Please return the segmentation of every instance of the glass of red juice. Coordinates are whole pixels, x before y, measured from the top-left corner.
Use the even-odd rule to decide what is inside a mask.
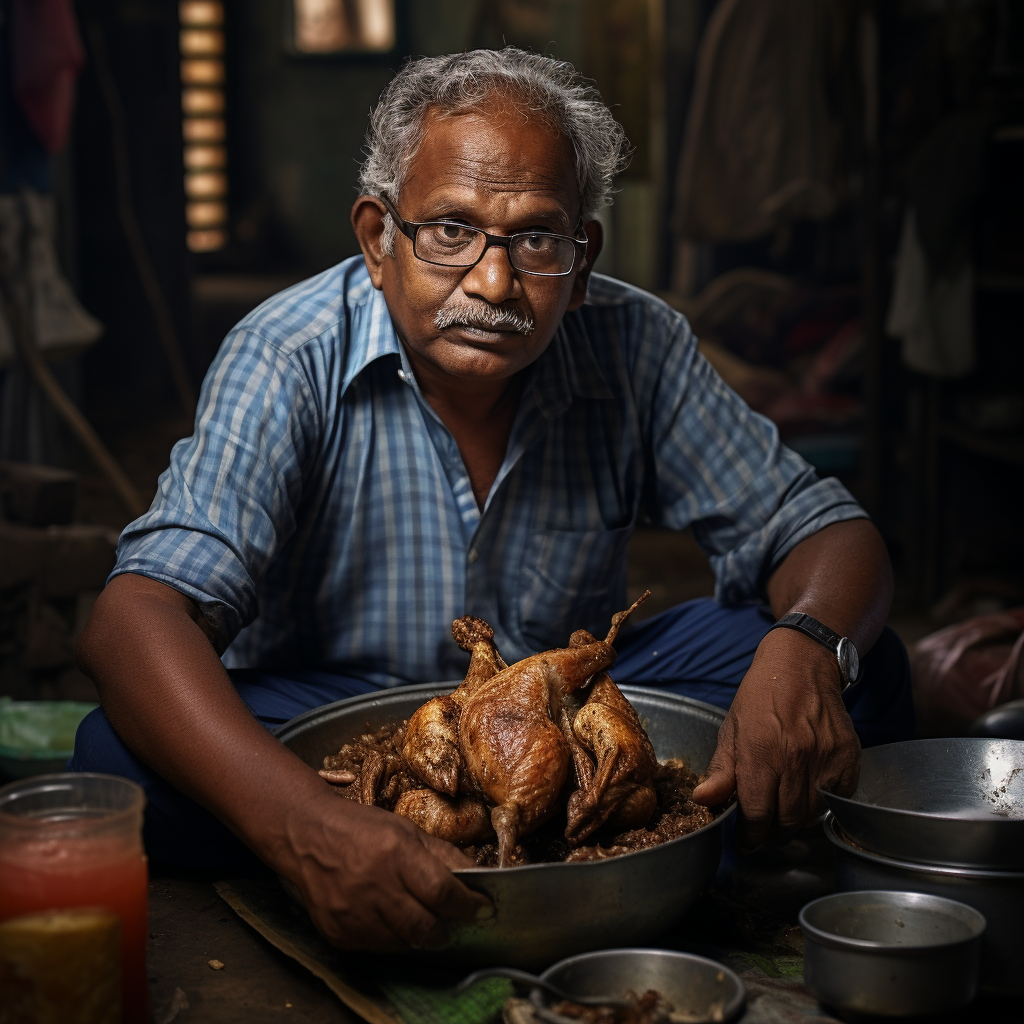
[[[34,777],[0,787],[0,921],[26,913],[83,906],[108,908],[121,918],[122,996],[122,1024],[145,1024],[149,1021],[145,961],[148,926],[148,872],[141,836],[144,795],[140,787],[126,778],[94,773],[68,773]]]

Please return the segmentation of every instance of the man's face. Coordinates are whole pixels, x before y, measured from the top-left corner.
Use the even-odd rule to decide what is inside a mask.
[[[379,205],[364,196],[353,209],[353,219],[375,286],[382,288],[394,324],[413,361],[450,377],[494,381],[508,378],[537,359],[550,342],[563,314],[583,301],[589,267],[599,248],[599,229],[587,225],[595,240],[584,261],[580,255],[571,275],[547,278],[513,270],[507,250],[493,245],[472,269],[431,265],[414,257],[412,241],[397,233],[394,257],[379,256]],[[571,144],[565,137],[498,98],[479,111],[444,117],[428,113],[423,141],[411,163],[397,203],[398,212],[406,221],[456,220],[501,236],[526,231],[543,231],[579,237],[580,209]],[[496,328],[474,323],[474,312],[496,310],[515,311],[534,325],[528,335],[507,326]]]

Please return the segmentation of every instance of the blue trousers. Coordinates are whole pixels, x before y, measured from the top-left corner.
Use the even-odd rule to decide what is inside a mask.
[[[727,709],[762,640],[773,619],[761,606],[726,607],[710,599],[698,599],[665,611],[623,634],[616,645],[619,655],[612,673],[617,681],[667,689]],[[227,871],[252,860],[252,854],[224,825],[142,763],[121,741],[100,708],[82,720],[69,770],[111,773],[129,778],[141,785],[147,796],[144,837],[148,853],[153,859],[175,866]],[[912,738],[915,726],[907,654],[899,638],[887,628],[863,661],[861,680],[843,696],[863,747]],[[307,710],[348,697],[375,691],[377,687],[364,681],[323,670],[266,673],[258,670],[235,670],[230,673],[241,699],[264,726],[271,730]]]

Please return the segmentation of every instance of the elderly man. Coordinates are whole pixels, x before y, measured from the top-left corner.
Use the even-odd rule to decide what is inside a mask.
[[[310,707],[384,686],[460,677],[466,658],[451,640],[450,622],[465,612],[486,618],[507,661],[565,643],[576,627],[603,634],[613,611],[624,606],[626,544],[640,516],[679,530],[691,525],[717,572],[718,601],[691,602],[642,624],[621,639],[617,678],[675,689],[731,707],[707,778],[695,796],[712,805],[738,792],[745,845],[787,837],[815,812],[817,783],[849,791],[857,780],[860,743],[904,736],[912,726],[904,654],[884,625],[892,590],[889,563],[880,537],[842,485],[818,477],[708,368],[684,319],[652,296],[590,273],[602,243],[596,217],[624,160],[626,139],[599,97],[565,64],[510,48],[411,61],[392,81],[374,113],[352,221],[363,253],[267,301],[229,334],[204,384],[194,435],[176,445],[151,510],[124,530],[115,571],[79,644],[80,664],[97,682],[104,704],[80,729],[73,767],[139,778],[150,796],[146,838],[152,854],[172,862],[218,867],[250,850],[296,884],[322,933],[339,946],[389,948],[428,941],[440,920],[492,911],[450,873],[465,857],[396,815],[341,799],[267,730]]]

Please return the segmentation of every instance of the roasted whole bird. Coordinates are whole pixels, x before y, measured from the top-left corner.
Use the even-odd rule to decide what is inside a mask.
[[[498,866],[507,867],[525,861],[520,842],[559,811],[566,812],[565,842],[569,848],[580,847],[602,828],[630,834],[648,823],[658,808],[660,790],[687,769],[661,766],[639,717],[606,671],[615,661],[614,639],[629,615],[650,595],[648,591],[628,609],[614,615],[608,635],[601,641],[582,629],[573,634],[568,647],[542,652],[507,666],[495,647],[493,629],[480,619],[467,615],[453,622],[453,638],[472,655],[466,676],[455,692],[426,701],[404,724],[350,744],[325,761],[321,775],[361,803],[386,805],[432,834],[467,849],[496,842]],[[647,833],[636,841],[643,845],[664,840]]]

